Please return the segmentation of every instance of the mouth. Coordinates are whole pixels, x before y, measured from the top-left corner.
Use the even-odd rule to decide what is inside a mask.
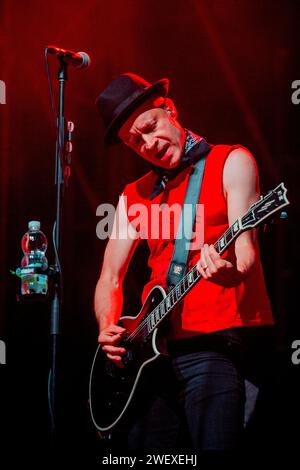
[[[162,149],[155,155],[158,159],[162,160],[165,155],[167,152],[169,148],[169,144],[165,144],[167,145],[164,145]]]

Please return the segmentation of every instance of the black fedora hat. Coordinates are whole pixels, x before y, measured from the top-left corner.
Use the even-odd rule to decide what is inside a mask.
[[[106,127],[104,140],[106,144],[112,144],[120,141],[117,132],[125,121],[136,108],[153,95],[166,97],[169,86],[169,81],[166,77],[152,84],[151,84],[138,75],[130,73],[126,73],[114,79],[98,97],[96,103]]]

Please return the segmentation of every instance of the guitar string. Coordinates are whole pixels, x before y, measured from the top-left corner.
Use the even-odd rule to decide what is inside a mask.
[[[161,301],[155,308],[148,316],[144,318],[137,328],[126,338],[126,342],[132,341],[132,340],[136,338],[139,334],[147,325],[148,319],[150,315],[164,303],[167,297],[171,297],[174,293],[178,287],[179,285],[184,284],[184,283],[187,279],[189,274],[196,271],[198,272],[196,266],[192,266],[194,267],[181,279],[177,285],[173,287],[171,291],[168,293],[166,297],[161,300]],[[188,289],[185,290],[184,294],[182,294],[181,298],[176,300],[175,301],[171,308],[173,309],[176,304],[180,301],[182,297],[192,285],[190,285]],[[198,281],[200,277],[197,277],[193,282],[193,284],[197,281]],[[159,321],[157,323],[154,328],[156,327],[159,322],[164,318],[162,316]],[[151,333],[151,329],[147,334]]]

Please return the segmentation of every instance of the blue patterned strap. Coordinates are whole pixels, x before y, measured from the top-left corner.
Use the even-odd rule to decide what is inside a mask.
[[[188,248],[192,239],[193,230],[196,213],[203,177],[206,159],[206,155],[205,155],[193,165],[193,171],[190,176],[181,215],[179,226],[177,233],[173,255],[169,267],[166,282],[169,290],[180,281],[187,271],[187,260],[189,251]]]

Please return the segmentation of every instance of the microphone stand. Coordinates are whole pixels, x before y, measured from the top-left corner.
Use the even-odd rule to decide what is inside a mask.
[[[59,110],[57,124],[56,155],[55,180],[56,190],[56,214],[55,229],[53,235],[53,239],[55,254],[55,264],[52,268],[53,276],[53,291],[51,305],[50,337],[51,359],[51,366],[49,380],[49,407],[51,422],[51,440],[52,444],[56,444],[56,421],[57,413],[56,409],[57,395],[56,389],[57,373],[57,355],[58,341],[60,334],[60,312],[62,304],[62,282],[60,261],[61,229],[62,210],[64,189],[68,177],[70,173],[68,151],[66,151],[66,131],[64,111],[65,83],[67,79],[67,63],[61,58],[59,58],[59,70],[58,74],[59,88]],[[70,141],[72,128],[68,135],[68,140]],[[69,142],[69,154],[71,151],[71,142]]]

